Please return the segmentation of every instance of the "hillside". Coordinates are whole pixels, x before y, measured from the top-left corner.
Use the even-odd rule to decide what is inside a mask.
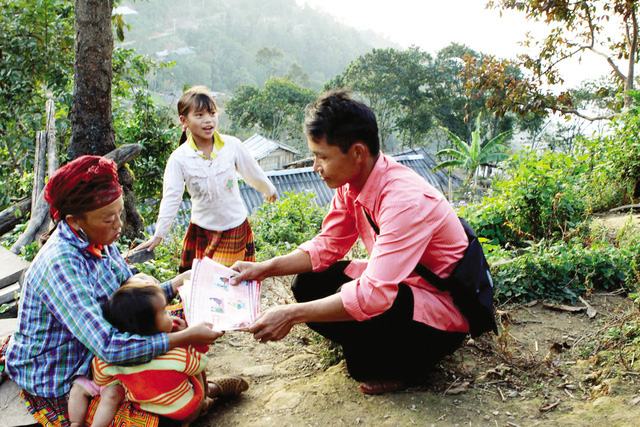
[[[156,0],[145,2],[126,0],[120,6],[125,21],[131,28],[125,32],[125,41],[121,45],[163,61],[175,61],[175,66],[151,79],[152,89],[161,92],[180,91],[184,85],[205,84],[216,92],[232,93],[238,83],[260,86],[271,76],[281,77],[290,72],[301,71],[308,76],[308,86],[319,91],[326,81],[342,71],[348,63],[374,48],[398,46],[376,34],[359,31],[340,23],[326,13],[298,5],[294,0],[191,0],[183,2],[168,0]],[[267,66],[256,63],[256,53],[263,47],[276,48],[283,54],[273,57]],[[302,69],[290,68],[296,62]]]

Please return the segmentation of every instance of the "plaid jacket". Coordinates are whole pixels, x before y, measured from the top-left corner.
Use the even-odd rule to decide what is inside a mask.
[[[118,333],[103,317],[100,306],[121,284],[131,276],[131,272],[114,243],[104,248],[102,259],[87,252],[88,243],[77,237],[65,222],[61,220],[56,230],[41,249],[27,272],[21,294],[17,332],[12,336],[7,353],[7,374],[23,389],[34,395],[42,397],[60,397],[69,392],[74,378],[78,375],[91,376],[90,360],[95,355],[110,363],[117,364],[146,362],[167,351],[169,347],[167,335],[142,336]],[[167,297],[173,297],[173,292],[169,281],[161,285]]]

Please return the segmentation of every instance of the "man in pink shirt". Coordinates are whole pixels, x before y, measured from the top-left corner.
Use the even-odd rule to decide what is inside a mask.
[[[419,381],[441,360],[459,347],[469,330],[467,321],[454,304],[448,292],[441,292],[413,271],[419,262],[442,278],[447,278],[468,247],[467,236],[454,211],[442,194],[413,171],[380,152],[377,122],[374,114],[366,105],[352,98],[347,91],[333,90],[322,95],[307,110],[304,128],[310,150],[314,155],[314,169],[330,188],[337,189],[329,212],[324,220],[321,233],[289,254],[258,263],[238,262],[232,268],[240,272],[234,280],[262,280],[267,277],[297,274],[292,286],[297,303],[275,307],[264,312],[247,330],[263,342],[279,340],[286,336],[295,324],[304,323],[324,336],[342,345],[350,376],[361,382],[360,388],[365,393],[376,394],[398,390]],[[370,255],[369,260],[340,261],[353,245],[360,236]]]

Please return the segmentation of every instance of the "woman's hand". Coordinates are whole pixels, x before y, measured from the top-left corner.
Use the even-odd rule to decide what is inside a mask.
[[[274,193],[268,196],[267,195],[263,195],[264,198],[266,202],[271,203],[275,202],[277,199],[277,192],[274,192]]]
[[[212,325],[208,323],[203,322],[187,328],[185,330],[189,335],[190,343],[196,345],[202,344],[207,345],[213,344],[216,340],[224,335],[224,331],[220,331],[212,329]]]
[[[224,335],[223,331],[212,330],[212,324],[204,323],[200,323],[193,326],[190,326],[183,330],[178,332],[173,332],[168,334],[169,342],[169,346],[171,349],[179,346],[190,345],[198,346],[199,345],[211,345],[219,338]]]
[[[183,285],[184,281],[190,279],[191,275],[191,270],[188,270],[171,279],[171,282],[174,294],[177,294],[179,288]]]
[[[141,244],[134,248],[134,251],[139,251],[145,249],[150,252],[154,250],[159,244],[163,239],[155,236],[150,238],[145,242]]]

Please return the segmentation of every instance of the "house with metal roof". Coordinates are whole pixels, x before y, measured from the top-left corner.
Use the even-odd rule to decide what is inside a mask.
[[[282,143],[268,139],[258,134],[255,134],[243,143],[264,171],[269,171],[281,169],[287,164],[291,163],[299,157],[301,153],[297,150]]]

